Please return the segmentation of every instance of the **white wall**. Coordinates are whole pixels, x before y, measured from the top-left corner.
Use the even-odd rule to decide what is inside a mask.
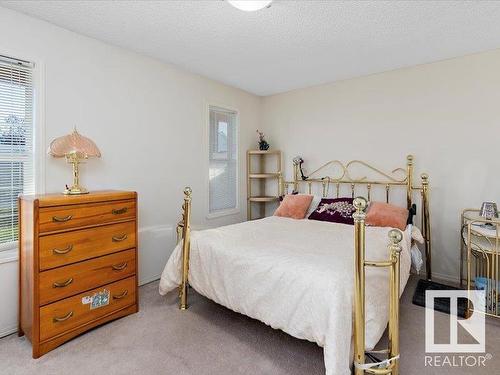
[[[157,278],[174,244],[173,228],[178,220],[183,186],[190,185],[193,189],[193,220],[195,226],[213,226],[245,220],[245,180],[241,178],[240,214],[206,221],[207,193],[206,104],[211,103],[237,108],[240,112],[240,175],[245,176],[244,155],[246,149],[255,146],[255,127],[265,131],[272,146],[284,150],[284,159],[289,178],[291,157],[301,154],[310,168],[330,159],[365,159],[387,169],[404,164],[406,154],[411,153],[416,156],[416,175],[427,170],[431,179],[431,202],[434,249],[433,267],[438,276],[456,279],[458,272],[459,216],[461,208],[478,206],[483,200],[499,200],[497,172],[500,168],[498,157],[500,110],[500,51],[496,51],[314,87],[262,98],[183,71],[166,64],[114,47],[0,7],[0,53],[36,61],[44,78],[42,152],[52,138],[68,133],[75,124],[81,133],[95,140],[103,154],[103,159],[90,161],[82,168],[83,184],[92,189],[111,188],[137,190],[139,195],[140,247],[140,278],[143,283]],[[17,260],[5,252],[0,260],[0,297],[12,303],[2,305],[0,312],[0,335],[15,328],[16,299],[12,292],[17,284]],[[60,191],[70,180],[70,168],[61,160],[53,160],[42,153],[44,190],[48,192]]]
[[[416,159],[416,176],[425,171],[430,174],[433,253],[433,269],[436,276],[458,279],[459,255],[459,218],[462,208],[477,207],[485,200],[500,201],[500,185],[498,177],[500,162],[498,155],[500,134],[500,50],[343,81],[336,83],[303,89],[264,98],[262,119],[263,127],[269,134],[270,141],[283,150],[289,178],[291,159],[296,155],[301,155],[311,169],[330,159],[352,160],[359,159],[370,161],[387,170],[404,165],[406,154],[414,154]]]
[[[241,212],[232,216],[209,220],[205,219],[208,195],[207,177],[208,173],[207,148],[205,144],[206,105],[212,103],[238,109],[240,113],[240,175],[245,176],[245,150],[255,143],[255,130],[259,123],[260,97],[178,69],[163,63],[71,32],[13,11],[0,8],[0,54],[32,60],[43,70],[45,91],[44,118],[45,127],[42,142],[43,152],[53,138],[69,133],[76,124],[80,133],[93,139],[101,149],[102,159],[89,161],[82,169],[82,185],[94,190],[111,188],[137,190],[139,197],[140,251],[140,283],[157,279],[174,244],[174,228],[179,218],[183,187],[189,184],[193,189],[193,222],[195,226],[214,226],[241,221],[246,218],[246,203],[245,178],[240,178]],[[43,175],[46,192],[60,192],[71,177],[70,167],[62,160],[51,159],[42,152],[45,168]],[[17,280],[17,266],[11,261],[0,264],[0,297],[7,298],[12,281]],[[9,304],[3,304],[0,313],[0,333],[15,325],[16,299],[9,298]]]

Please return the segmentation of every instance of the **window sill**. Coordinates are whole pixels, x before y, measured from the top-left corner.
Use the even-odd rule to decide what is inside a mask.
[[[8,263],[13,262],[17,262],[19,257],[18,256],[18,250],[19,249],[16,248],[12,249],[0,251],[0,264]]]
[[[212,213],[207,214],[206,218],[209,219],[214,219],[219,218],[224,216],[228,216],[238,214],[240,213],[240,209],[238,208],[234,208],[236,209],[223,210]]]

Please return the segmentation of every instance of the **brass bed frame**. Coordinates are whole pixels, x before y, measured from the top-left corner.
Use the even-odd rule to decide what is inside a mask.
[[[355,253],[354,278],[354,375],[373,374],[399,374],[399,312],[400,270],[399,257],[401,249],[402,232],[396,229],[389,230],[389,259],[384,261],[365,260],[365,224],[367,201],[364,197],[356,197],[353,203],[356,210],[353,215],[354,223],[354,249]],[[354,160],[345,164],[338,160],[329,161],[305,177],[301,168],[302,158],[299,162],[294,158],[294,181],[286,181],[279,175],[279,194],[287,193],[290,186],[295,192],[305,183],[308,188],[308,193],[312,193],[312,183],[321,184],[323,197],[327,197],[331,184],[336,186],[336,196],[340,197],[340,185],[350,184],[351,195],[354,199],[356,187],[360,185],[365,186],[368,202],[371,198],[372,186],[385,186],[386,203],[390,201],[390,192],[393,187],[402,187],[406,189],[407,207],[411,208],[414,192],[421,193],[421,230],[425,241],[426,267],[427,278],[431,280],[431,247],[429,201],[429,176],[422,172],[420,185],[415,185],[413,176],[414,172],[414,158],[409,154],[406,159],[406,168],[396,168],[388,174],[360,160]],[[376,352],[387,354],[387,359],[374,363],[366,363],[365,342],[365,267],[384,267],[390,269],[390,285],[388,337],[388,349]],[[179,287],[179,307],[182,311],[187,309],[190,238],[190,221],[192,188],[186,187],[184,191],[184,202],[182,206],[182,218],[177,226],[177,240],[182,243],[182,258],[181,283]],[[356,179],[351,176],[355,165],[362,167],[376,176],[376,178],[361,177]],[[316,177],[320,172],[331,166],[336,167],[340,173],[335,176]]]

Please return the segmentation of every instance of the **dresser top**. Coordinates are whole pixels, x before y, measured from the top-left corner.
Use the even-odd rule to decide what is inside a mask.
[[[131,191],[109,190],[102,190],[100,191],[92,191],[88,194],[76,195],[65,195],[61,193],[40,194],[32,195],[21,195],[19,199],[29,201],[38,201],[39,207],[48,207],[68,205],[89,203],[107,201],[112,201],[132,199],[136,198],[136,192]]]

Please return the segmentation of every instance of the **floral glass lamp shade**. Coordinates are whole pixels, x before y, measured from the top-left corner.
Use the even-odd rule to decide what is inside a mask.
[[[81,135],[75,130],[70,134],[54,139],[51,143],[48,150],[48,154],[54,157],[59,158],[65,157],[67,162],[72,164],[73,168],[73,183],[71,187],[66,186],[66,188],[63,193],[67,195],[76,195],[88,193],[88,190],[79,185],[79,165],[81,161],[93,157],[101,157],[100,151],[94,142],[88,138]]]
[[[491,221],[498,218],[498,211],[497,206],[495,202],[483,202],[480,210],[480,214],[479,215],[486,220]],[[494,227],[494,223],[487,222],[482,225],[483,227],[490,228]]]

